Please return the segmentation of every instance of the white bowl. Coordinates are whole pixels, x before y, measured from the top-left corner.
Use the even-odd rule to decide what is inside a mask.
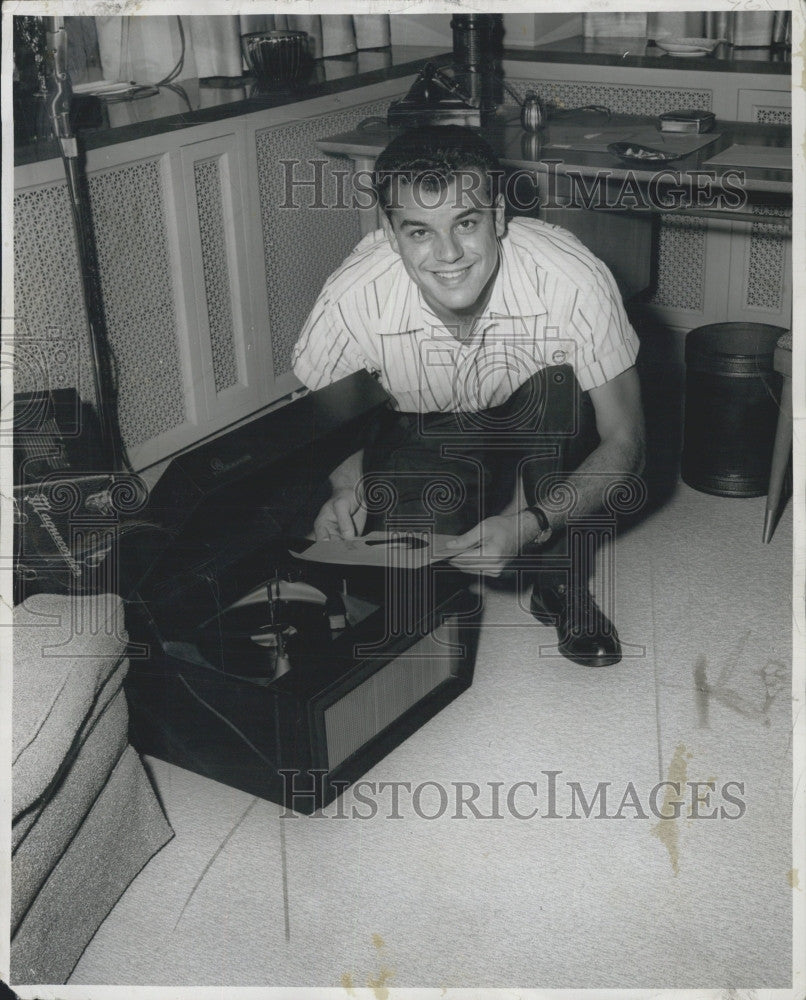
[[[668,53],[680,57],[690,57],[706,55],[712,52],[724,40],[720,39],[687,37],[683,38],[656,38],[654,44]]]

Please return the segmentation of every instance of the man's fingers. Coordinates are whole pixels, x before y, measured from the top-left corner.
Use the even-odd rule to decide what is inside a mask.
[[[331,531],[326,522],[317,520],[314,524],[314,536],[316,541],[329,541],[331,538]]]
[[[313,528],[316,541],[329,541],[335,538],[338,538],[340,534],[337,516],[332,503],[328,502],[320,511],[314,522]]]
[[[360,505],[353,515],[352,520],[357,535],[361,535],[363,532],[366,524],[367,516],[367,509]]]
[[[479,524],[464,534],[450,540],[446,543],[446,547],[465,550],[478,547],[481,543],[481,538],[482,532]]]
[[[488,537],[481,524],[454,540],[453,548],[462,548],[449,561],[451,565],[462,571],[480,573],[487,576],[500,576],[507,562],[501,551],[498,539],[494,533]]]
[[[504,566],[500,560],[494,556],[483,557],[477,549],[459,554],[449,561],[449,565],[464,572],[497,577],[503,572]]]
[[[352,517],[350,506],[347,500],[341,499],[334,501],[333,508],[336,516],[339,535],[343,538],[347,539],[351,539],[355,537],[355,528]]]

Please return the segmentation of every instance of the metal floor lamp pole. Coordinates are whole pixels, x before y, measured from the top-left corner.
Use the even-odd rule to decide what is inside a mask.
[[[64,166],[77,244],[84,306],[89,329],[95,402],[105,448],[112,465],[111,471],[131,470],[120,433],[114,401],[114,381],[112,376],[110,350],[99,281],[99,272],[86,176],[81,164],[78,144],[70,123],[71,85],[66,66],[67,37],[63,18],[48,17],[44,20],[52,66],[48,110],[55,136],[58,141]]]

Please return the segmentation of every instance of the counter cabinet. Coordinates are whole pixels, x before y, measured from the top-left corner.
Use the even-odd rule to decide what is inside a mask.
[[[291,349],[323,283],[361,238],[358,215],[350,206],[340,207],[345,165],[331,162],[316,148],[315,139],[333,129],[352,129],[367,117],[384,114],[390,101],[405,94],[412,77],[90,150],[86,164],[107,326],[116,369],[120,426],[134,468],[143,469],[301,388],[290,370]],[[84,399],[93,400],[88,332],[83,310],[77,252],[61,160],[57,159],[16,167],[14,206],[15,242],[15,392],[76,385]],[[324,206],[318,208],[310,181],[318,171],[324,190]]]
[[[689,218],[661,213],[657,221],[652,259],[653,287],[640,309],[653,320],[680,332],[708,323],[734,321],[756,322],[789,327],[792,318],[791,239],[775,219],[792,214],[784,209],[760,206],[753,209],[757,222]],[[791,125],[791,81],[788,74],[719,72],[709,68],[710,59],[687,60],[691,72],[663,68],[661,59],[652,69],[555,62],[542,64],[521,58],[503,61],[504,76],[517,95],[533,89],[545,100],[568,108],[597,103],[618,114],[653,115],[689,106],[712,111],[719,120]]]

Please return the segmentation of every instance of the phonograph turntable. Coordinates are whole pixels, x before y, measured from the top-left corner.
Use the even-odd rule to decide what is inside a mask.
[[[374,379],[362,372],[294,401],[172,461],[152,492],[147,515],[158,528],[150,545],[139,540],[136,552],[121,552],[121,564],[132,567],[128,626],[132,640],[148,646],[149,656],[133,659],[126,685],[136,749],[308,814],[329,802],[472,683],[479,599],[467,589],[468,577],[442,564],[394,557],[380,566],[327,564],[304,557],[311,543],[304,535],[329,491],[327,473],[362,444],[363,436],[385,410],[386,394]],[[408,547],[408,535],[393,536],[397,547]]]

